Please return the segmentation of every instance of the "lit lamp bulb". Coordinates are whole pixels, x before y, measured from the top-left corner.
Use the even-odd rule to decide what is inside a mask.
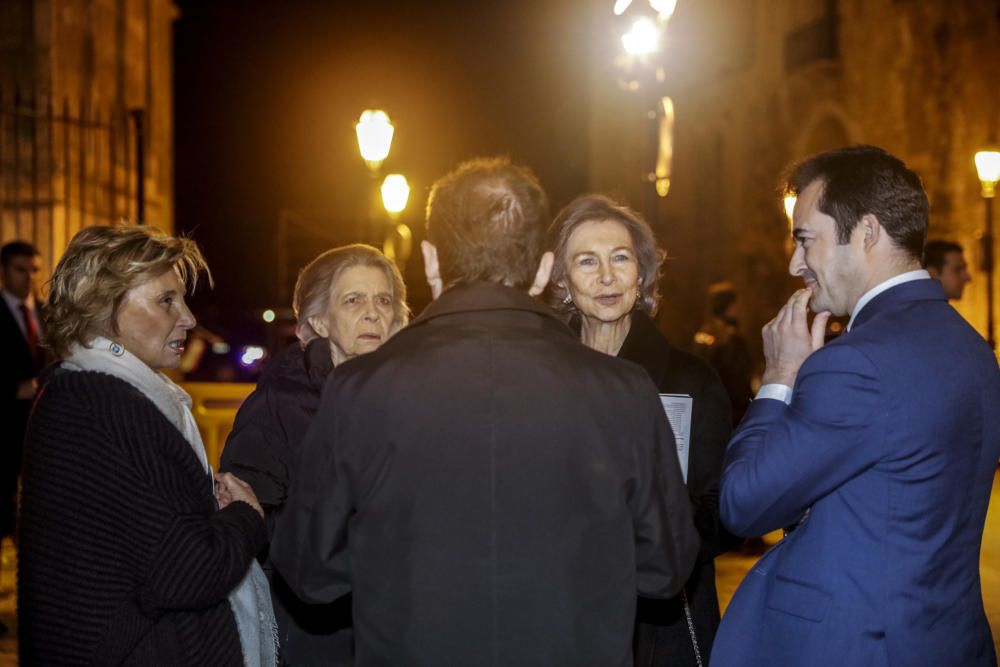
[[[996,186],[1000,178],[1000,152],[996,151],[981,151],[976,153],[975,158],[975,162],[978,174],[982,187],[982,196],[986,198],[994,198],[996,191]]]
[[[629,32],[622,36],[622,44],[627,53],[634,56],[641,56],[651,54],[659,48],[660,30],[653,21],[648,18],[642,17],[635,22]]]
[[[373,171],[378,168],[383,160],[388,156],[394,131],[393,127],[387,114],[380,110],[367,110],[362,113],[356,128],[359,147],[362,157]]]
[[[405,177],[400,174],[391,174],[386,176],[381,186],[381,194],[384,207],[386,211],[393,215],[397,215],[403,211],[407,204],[410,188]]]

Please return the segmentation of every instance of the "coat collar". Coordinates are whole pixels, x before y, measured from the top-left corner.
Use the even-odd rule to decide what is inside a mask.
[[[569,336],[573,335],[570,330],[549,307],[520,290],[492,283],[478,282],[472,284],[460,285],[449,289],[427,307],[420,316],[410,323],[409,328],[420,326],[431,320],[450,315],[478,312],[519,311],[532,314],[542,318],[542,322],[561,330]]]
[[[650,316],[641,311],[635,311],[631,317],[631,325],[617,357],[638,363],[647,369],[650,376],[656,380],[665,376],[670,360],[670,355],[663,353],[673,349]]]
[[[939,281],[932,279],[919,279],[897,285],[879,294],[866,304],[857,314],[852,327],[852,331],[863,325],[880,313],[907,303],[922,301],[947,301],[942,285]]]

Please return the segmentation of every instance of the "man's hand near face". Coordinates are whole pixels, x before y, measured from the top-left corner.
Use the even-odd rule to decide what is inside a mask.
[[[790,387],[794,385],[798,370],[807,357],[813,352],[823,346],[826,324],[832,314],[828,311],[819,312],[815,317],[810,328],[808,321],[808,304],[812,291],[808,288],[803,288],[794,293],[775,318],[766,324],[762,330],[763,344],[766,366],[762,379],[762,384],[780,384]]]

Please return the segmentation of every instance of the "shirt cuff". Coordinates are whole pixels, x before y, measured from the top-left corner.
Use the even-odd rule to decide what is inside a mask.
[[[767,399],[773,399],[782,401],[786,404],[790,404],[792,398],[793,392],[792,388],[786,385],[780,384],[766,384],[761,386],[754,400]]]

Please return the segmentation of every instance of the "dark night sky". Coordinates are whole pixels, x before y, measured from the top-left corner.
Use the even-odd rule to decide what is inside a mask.
[[[366,216],[372,184],[358,150],[353,127],[362,109],[379,106],[390,114],[397,130],[383,171],[404,173],[413,187],[405,221],[422,237],[422,213],[430,183],[466,157],[504,153],[534,168],[549,193],[554,210],[586,187],[588,68],[598,50],[615,46],[592,36],[594,4],[582,0],[502,1],[379,2],[367,3],[242,0],[182,0],[174,32],[176,216],[177,230],[192,233],[205,251],[216,278],[215,292],[198,295],[195,302],[204,323],[224,330],[244,313],[271,305],[275,267],[272,240],[279,210],[292,208],[347,220]]]

